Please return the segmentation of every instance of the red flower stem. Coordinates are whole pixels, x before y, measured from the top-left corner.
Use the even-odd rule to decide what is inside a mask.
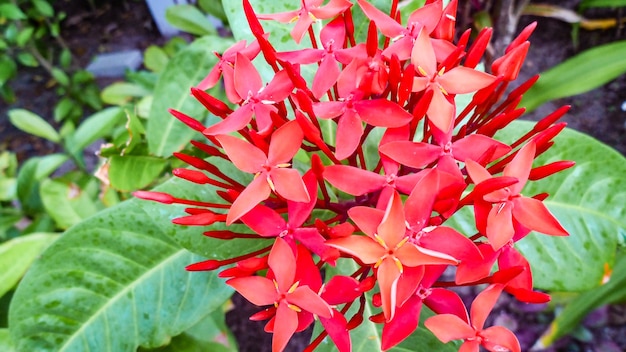
[[[223,260],[219,261],[219,266],[222,266],[236,263],[237,262],[257,256],[258,255],[263,254],[270,251],[273,246],[273,243],[272,245],[265,247],[261,249],[241,256]],[[256,238],[261,238],[257,236]]]
[[[188,205],[199,206],[210,208],[228,209],[233,205],[229,204],[225,204],[211,203],[199,201],[190,200],[178,198],[174,198],[174,202],[172,203]]]
[[[309,37],[311,41],[312,48],[314,49],[318,49],[318,45],[316,40],[314,31],[312,26],[309,26],[308,31]]]

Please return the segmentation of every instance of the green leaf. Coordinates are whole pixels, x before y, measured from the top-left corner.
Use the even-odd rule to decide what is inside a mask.
[[[17,351],[14,347],[13,343],[10,336],[9,330],[6,328],[0,328],[0,350],[4,352],[17,352]]]
[[[78,223],[84,219],[96,213],[98,209],[92,199],[94,194],[98,189],[98,185],[95,179],[91,178],[89,181],[83,184],[79,184],[66,180],[56,180],[46,179],[41,182],[40,189],[40,196],[47,213],[51,216],[59,228],[66,229]]]
[[[61,85],[64,86],[68,86],[70,82],[70,80],[66,73],[60,69],[56,68],[52,68],[51,74],[56,81]]]
[[[169,108],[175,109],[200,120],[206,115],[206,109],[190,95],[190,88],[200,82],[217,62],[217,58],[213,55],[213,51],[223,51],[232,44],[231,40],[211,36],[207,36],[194,41],[191,45],[180,51],[169,61],[158,82],[154,92],[154,98],[147,126],[147,136],[150,153],[157,156],[169,156],[174,152],[182,149],[190,140],[196,132],[177,120],[168,113]]]
[[[581,293],[578,297],[569,302],[550,325],[547,331],[538,341],[537,347],[545,348],[551,345],[558,339],[574,330],[587,315],[592,310],[606,304],[612,304],[626,301],[626,254],[622,252],[615,266],[608,282],[600,287]]]
[[[25,109],[13,109],[8,112],[9,119],[12,124],[19,129],[27,133],[44,138],[53,142],[60,142],[60,137],[56,130],[41,117]]]
[[[34,233],[25,236],[21,236],[0,244],[0,297],[10,290],[16,285],[33,262],[45,248],[58,238],[58,234],[42,233]],[[0,348],[1,352],[6,350]]]
[[[355,39],[357,43],[364,43],[366,42],[369,23],[370,21],[365,15],[358,4],[354,4],[352,8],[354,28],[354,33]],[[373,0],[369,2],[383,12],[389,14],[391,7],[391,2],[384,0]]]
[[[156,72],[160,72],[164,70],[169,60],[167,53],[161,48],[155,45],[151,45],[145,50],[144,55],[144,65],[150,70]]]
[[[6,4],[0,4],[0,18],[5,18],[11,20],[20,20],[28,18],[26,16],[17,5],[9,3],[4,3]]]
[[[582,0],[580,4],[580,8],[582,12],[586,9],[590,8],[594,8],[609,7],[614,8],[626,6],[626,0]]]
[[[31,0],[33,4],[37,10],[40,14],[46,17],[53,17],[54,15],[54,10],[53,8],[48,1],[44,0]]]
[[[18,287],[13,297],[9,317],[12,337],[19,351],[135,351],[138,346],[152,348],[166,345],[172,337],[178,335],[199,321],[223,302],[232,292],[214,272],[186,272],[184,267],[203,258],[191,254],[172,241],[170,234],[179,229],[167,221],[151,222],[144,209],[138,206],[139,200],[131,200],[105,210],[73,227],[43,253],[40,259],[35,262]],[[214,250],[231,245],[214,240]],[[172,210],[161,208],[163,218]]]
[[[147,187],[157,179],[162,173],[167,164],[167,160],[161,158],[148,156],[111,156],[108,172],[110,183],[116,189],[122,191],[133,191]]]
[[[526,107],[527,111],[531,111],[547,101],[583,93],[596,88],[618,77],[626,72],[626,61],[622,59],[626,54],[626,41],[619,41],[613,43],[597,46],[581,53],[556,66],[541,74],[541,78],[537,82],[524,96],[520,106]]]
[[[37,67],[39,64],[35,57],[30,53],[28,52],[19,52],[16,57],[19,63],[25,66],[32,67]]]
[[[56,122],[60,122],[70,115],[76,104],[71,98],[64,97],[55,105],[54,112],[54,119]]]
[[[150,92],[140,85],[126,82],[116,82],[104,88],[104,89],[101,93],[101,98],[104,103],[114,105],[119,105],[121,106],[126,104],[136,97],[143,97],[150,94]]]
[[[34,32],[34,28],[29,26],[22,29],[18,34],[16,40],[18,47],[22,47],[31,39],[32,35]]]
[[[109,107],[90,116],[84,120],[68,140],[67,147],[72,152],[76,152],[81,151],[89,145],[98,139],[111,134],[114,127],[124,118],[124,111],[118,107]]]
[[[69,69],[70,65],[71,65],[72,57],[71,51],[68,49],[63,49],[59,55],[59,62],[61,66],[65,69]]]
[[[202,12],[199,11],[198,8],[193,5],[177,5],[167,8],[165,16],[166,20],[173,26],[183,31],[200,36],[216,34],[215,28]]]
[[[0,56],[0,86],[2,86],[10,79],[14,76],[17,71],[17,66],[13,60],[10,57],[2,55],[4,56]]]
[[[0,178],[0,201],[10,201],[16,198],[17,194],[17,180],[14,178]]]
[[[227,18],[223,8],[220,0],[199,0],[198,5],[204,12],[208,13],[221,20],[225,22]]]
[[[619,232],[626,233],[626,184],[626,160],[618,152],[588,136],[570,129],[565,129],[555,140],[555,145],[543,155],[537,159],[536,166],[559,160],[572,160],[578,163],[575,167],[541,180],[528,183],[522,192],[526,197],[545,192],[551,195],[544,202],[569,233],[569,237],[556,237],[532,233],[515,245],[529,261],[533,272],[534,284],[537,288],[552,291],[583,291],[599,286],[603,280],[605,264],[613,268],[618,237]],[[511,141],[524,132],[532,129],[533,123],[526,121],[516,121],[499,134],[498,138],[505,141]],[[450,218],[450,223],[464,234],[474,233],[473,216],[469,210]]]

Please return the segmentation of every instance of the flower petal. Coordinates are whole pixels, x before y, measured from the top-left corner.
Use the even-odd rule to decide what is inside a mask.
[[[464,162],[467,158],[478,161],[485,152],[489,151],[491,155],[488,162],[498,159],[510,152],[511,148],[505,144],[483,135],[475,134],[471,134],[453,143],[452,148],[452,152],[456,160]]]
[[[309,202],[310,199],[302,178],[297,170],[288,168],[275,168],[270,171],[269,175],[275,188],[276,193],[288,200],[296,202]]]
[[[319,99],[335,84],[340,74],[340,70],[337,63],[332,55],[326,55],[322,60],[314,78],[312,86],[312,91],[314,96]]]
[[[378,209],[362,206],[357,206],[349,209],[348,212],[349,217],[353,220],[358,228],[364,233],[369,236],[373,239],[378,227],[382,221],[384,217],[384,211]]]
[[[309,312],[325,318],[330,318],[332,314],[332,310],[330,306],[318,295],[314,292],[307,286],[300,286],[293,292],[287,295],[286,299],[289,303],[294,304],[299,307]]]
[[[384,217],[377,229],[377,233],[390,249],[394,248],[399,243],[406,237],[406,228],[403,204],[399,194],[395,191],[387,206]]]
[[[497,250],[501,248],[513,238],[515,231],[513,226],[512,211],[513,203],[508,201],[497,204],[492,207],[487,218],[487,231],[486,235],[494,250]]]
[[[400,272],[393,259],[389,258],[384,259],[378,268],[376,275],[380,291],[382,303],[382,307],[386,321],[388,322],[395,318],[397,295],[397,284],[400,276]]]
[[[426,143],[419,143],[407,141],[394,141],[382,145],[379,149],[382,154],[401,164],[411,167],[417,168],[421,168],[435,161],[442,154],[442,147]]]
[[[550,212],[542,201],[528,197],[519,197],[514,199],[513,217],[523,225],[529,229],[546,234],[556,236],[568,236],[568,233]]]
[[[240,219],[256,233],[265,237],[274,237],[279,235],[286,227],[285,220],[277,212],[270,208],[263,205],[257,205]]]
[[[424,324],[438,339],[444,343],[448,343],[450,341],[458,339],[465,339],[474,337],[476,333],[474,329],[456,315],[450,314],[438,314],[427,319]]]
[[[286,123],[274,132],[272,135],[268,153],[267,160],[270,165],[275,166],[279,164],[288,163],[298,151],[300,149],[304,135],[297,121],[293,120]]]
[[[237,53],[234,68],[234,85],[237,92],[240,97],[245,100],[249,95],[256,95],[263,85],[260,75],[249,59],[244,55],[240,53]]]
[[[289,307],[286,302],[282,301],[277,308],[273,330],[274,333],[272,341],[272,352],[279,352],[284,350],[287,344],[297,329],[298,325],[298,313]]]
[[[342,191],[355,196],[363,195],[381,189],[385,184],[385,177],[379,174],[374,173],[370,171],[346,165],[332,165],[325,168],[323,175],[328,182]]]
[[[320,317],[320,321],[325,330],[337,348],[339,352],[347,352],[351,351],[351,342],[349,332],[347,328],[347,322],[345,316],[338,311],[333,310],[333,314],[331,318],[326,318]]]
[[[485,322],[488,316],[498,299],[504,287],[502,284],[492,284],[480,293],[474,300],[471,305],[470,316],[473,327],[478,331],[482,330]]]
[[[397,308],[395,316],[392,320],[385,323],[383,329],[382,334],[381,349],[385,351],[393,347],[401,342],[417,329],[419,321],[422,304],[422,300],[417,296],[414,295],[406,302],[402,306]]]
[[[228,226],[248,212],[258,204],[269,197],[271,190],[266,178],[262,176],[254,179],[234,201],[228,213],[226,223]]]
[[[483,346],[491,351],[501,351],[506,349],[511,352],[520,352],[521,348],[518,340],[514,333],[507,329],[503,327],[499,326],[493,326],[484,330],[480,334],[483,338]]]
[[[237,109],[229,115],[223,120],[209,127],[202,132],[205,135],[211,136],[230,133],[236,131],[243,129],[251,121],[254,110],[254,104],[245,104]]]
[[[452,291],[441,288],[432,288],[430,294],[424,299],[424,303],[437,314],[453,314],[460,318],[469,325],[469,317],[467,311],[463,302],[459,295]]]
[[[340,160],[344,159],[352,155],[360,143],[361,138],[363,134],[363,126],[361,120],[355,110],[351,109],[346,109],[343,115],[339,118],[336,139],[336,147],[335,156]]]
[[[296,259],[293,250],[285,240],[281,238],[277,238],[269,254],[268,260],[268,264],[274,274],[274,278],[278,286],[278,290],[282,293],[286,293],[294,283],[294,281],[296,270]]]
[[[258,306],[263,306],[273,304],[278,297],[275,287],[272,281],[264,277],[258,276],[250,276],[246,277],[234,278],[226,281],[226,284],[232,287],[249,301]]]
[[[428,33],[422,27],[413,47],[411,57],[411,62],[415,67],[417,71],[422,71],[426,73],[425,77],[432,78],[436,74],[437,62],[432,43]]]
[[[336,248],[341,251],[353,256],[357,258],[366,264],[373,264],[380,260],[380,259],[387,251],[375,241],[370,238],[365,236],[352,235],[347,237],[331,239],[326,241],[326,245]]]
[[[454,68],[440,76],[437,80],[442,87],[450,94],[464,94],[471,93],[488,86],[495,81],[496,77],[486,73],[465,67],[460,66]]]
[[[260,149],[244,140],[228,135],[218,135],[216,137],[227,155],[236,167],[245,172],[252,173],[254,174],[261,171],[264,164],[267,158],[264,152]]]
[[[383,99],[377,99],[373,100],[364,100],[355,102],[354,106],[360,118],[367,123],[374,126],[385,127],[400,127],[406,125],[413,119],[412,115],[396,103]]]
[[[531,141],[519,150],[515,156],[508,165],[504,168],[503,173],[504,176],[509,176],[516,177],[519,181],[517,184],[510,186],[511,191],[513,195],[519,194],[527,182],[535,155],[536,148],[535,143]]]
[[[272,102],[280,102],[287,98],[291,93],[293,91],[294,85],[288,74],[287,70],[283,70],[276,73],[273,77],[270,83],[259,92],[258,97],[259,100],[267,101]]]

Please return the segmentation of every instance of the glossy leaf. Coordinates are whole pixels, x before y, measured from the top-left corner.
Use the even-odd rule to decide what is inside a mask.
[[[25,213],[33,215],[43,209],[39,195],[39,184],[41,180],[48,176],[64,163],[69,158],[65,155],[61,154],[51,154],[43,157],[36,157],[28,159],[22,166],[18,174],[17,181],[17,196],[22,209]]]
[[[558,339],[574,330],[587,315],[592,310],[606,304],[612,304],[626,301],[626,253],[621,252],[621,256],[617,259],[617,263],[613,269],[608,282],[601,286],[582,293],[577,297],[568,303],[549,326],[547,332],[538,340],[538,347],[547,347],[551,345]]]
[[[82,151],[85,148],[98,139],[112,134],[114,128],[124,116],[124,112],[121,108],[115,107],[109,107],[90,116],[85,119],[76,130],[68,139],[67,146],[71,153]]]
[[[166,20],[173,26],[183,31],[200,36],[215,34],[216,32],[214,27],[204,14],[198,10],[197,6],[191,5],[176,5],[168,8],[165,15]]]
[[[0,4],[0,18],[5,18],[11,20],[19,20],[26,19],[26,16],[21,10],[18,6],[12,3],[3,3],[5,4]]]
[[[19,129],[25,132],[48,140],[54,142],[59,142],[61,138],[54,128],[42,118],[34,113],[24,109],[13,109],[8,112],[9,119],[12,124]]]
[[[609,82],[626,72],[626,61],[622,60],[626,53],[626,41],[619,41],[609,44],[601,45],[585,51],[542,73],[540,78],[534,86],[525,94],[520,106],[526,107],[530,111],[550,100],[571,96],[589,91]]]
[[[9,330],[6,328],[0,328],[0,350],[4,352],[17,352],[17,351],[14,347],[13,343],[10,336]]]
[[[204,259],[188,252],[172,240],[172,234],[182,228],[169,223],[173,207],[153,204],[144,208],[138,205],[147,202],[134,199],[103,211],[73,227],[45,251],[20,283],[11,303],[9,322],[13,339],[19,351],[47,350],[52,351],[134,351],[139,346],[150,348],[166,345],[172,336],[178,335],[192,326],[221,304],[233,292],[212,272],[186,272],[184,266]],[[234,245],[209,240],[216,251]],[[177,184],[167,183],[160,190],[174,192]],[[183,227],[181,233],[187,236],[198,231],[186,231]],[[162,221],[150,221],[155,215]],[[146,211],[157,212],[150,215]]]
[[[169,59],[168,55],[164,50],[159,47],[155,45],[151,45],[145,50],[144,57],[144,65],[150,70],[154,72],[161,72],[166,66]]]
[[[201,81],[218,61],[212,51],[223,51],[233,43],[228,39],[211,36],[206,36],[195,41],[190,45],[177,53],[168,63],[161,75],[154,91],[154,98],[147,125],[147,136],[150,153],[156,156],[169,156],[174,152],[179,150],[188,143],[195,132],[169,114],[167,109],[172,108],[200,120],[206,115],[206,109],[191,96],[189,89]]]
[[[96,213],[99,210],[93,200],[93,195],[98,191],[98,185],[96,180],[92,179],[88,182],[83,184],[79,184],[69,181],[45,179],[41,182],[40,189],[40,197],[46,212],[52,217],[59,228],[66,229],[78,223],[84,219]]]
[[[123,191],[132,191],[145,188],[157,179],[162,173],[167,164],[167,160],[161,158],[146,156],[111,156],[108,173],[111,184],[115,189]]]
[[[533,233],[517,243],[517,247],[530,263],[533,272],[534,284],[537,288],[552,291],[583,291],[599,286],[603,279],[605,267],[613,268],[618,237],[618,233],[626,233],[626,180],[623,175],[626,174],[626,160],[615,150],[588,136],[570,129],[565,129],[555,140],[555,145],[545,155],[538,158],[536,166],[559,160],[572,160],[578,163],[575,167],[541,180],[528,183],[522,192],[526,197],[545,192],[551,195],[544,202],[569,233],[569,237],[556,237]],[[526,131],[532,129],[533,123],[526,121],[516,121],[496,137],[505,141],[511,141]],[[452,225],[463,233],[475,233],[472,223],[473,215],[468,211],[463,211],[445,223]]]
[[[139,97],[143,97],[151,93],[140,85],[132,83],[124,82],[116,82],[104,88],[104,89],[101,93],[101,98],[104,103],[114,105],[123,105],[129,102],[134,98]]]
[[[45,233],[34,233],[28,235],[17,237],[0,244],[0,297],[10,290],[16,285],[33,262],[47,246],[51,244],[58,236],[57,234]],[[5,351],[1,347],[0,351]]]
[[[580,4],[580,7],[581,11],[586,9],[589,8],[594,8],[609,7],[614,8],[626,6],[626,0],[582,0]]]

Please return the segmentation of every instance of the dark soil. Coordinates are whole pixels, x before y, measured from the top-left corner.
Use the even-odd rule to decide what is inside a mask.
[[[87,1],[77,0],[63,0],[56,3],[54,8],[64,10],[68,15],[62,30],[62,34],[72,49],[78,66],[85,67],[95,54],[120,50],[136,49],[143,50],[150,44],[163,43],[143,1],[117,1],[97,3],[96,10],[90,8]],[[526,117],[537,120],[562,105],[572,105],[571,111],[564,119],[573,128],[589,134],[626,154],[626,74],[608,84],[588,93],[547,103]],[[58,98],[45,71],[38,69],[20,69],[20,75],[11,84],[16,93],[17,102],[9,106],[0,100],[0,150],[13,150],[22,161],[31,156],[47,154],[54,151],[55,145],[19,132],[10,125],[6,116],[7,109],[25,108],[51,120],[53,106]],[[575,48],[571,36],[571,25],[552,19],[522,16],[517,30],[534,21],[538,21],[538,27],[531,39],[532,45],[520,77],[520,82],[563,61],[581,51],[602,44],[625,38],[624,30],[614,29],[593,32],[581,30],[579,47]],[[586,319],[583,330],[578,331],[576,338],[568,337],[559,342],[551,351],[586,351],[611,352],[626,351],[626,306],[615,305],[597,310]],[[523,305],[508,297],[501,300],[490,318],[498,323],[508,327],[518,335],[524,351],[528,351],[553,319],[553,313],[540,306]],[[235,308],[227,314],[227,322],[237,339],[241,351],[271,351],[271,335],[263,331],[264,322],[251,322],[247,318],[259,310],[245,301],[241,296],[235,295],[233,301]],[[288,347],[288,351],[301,351],[310,340],[311,329],[296,335]],[[577,1],[550,1],[574,9]],[[111,78],[97,81],[101,88],[111,83]],[[616,16],[617,11],[599,13],[603,16]],[[474,292],[467,290],[462,293],[470,300]],[[593,12],[585,14],[593,16]]]

